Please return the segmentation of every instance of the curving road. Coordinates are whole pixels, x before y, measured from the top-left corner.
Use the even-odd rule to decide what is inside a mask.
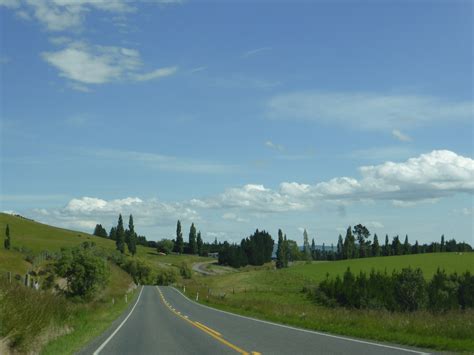
[[[245,317],[213,309],[189,300],[173,287],[143,286],[136,302],[121,318],[117,320],[107,332],[95,340],[79,353],[82,354],[229,354],[334,354],[425,354],[425,352],[415,349],[394,345],[378,343],[304,330]]]

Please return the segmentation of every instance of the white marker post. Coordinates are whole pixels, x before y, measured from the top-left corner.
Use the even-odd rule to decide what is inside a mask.
[[[197,291],[196,297],[196,301],[198,301],[199,297],[199,293]]]
[[[186,288],[184,284],[183,289],[183,293],[187,292],[186,291]]]
[[[125,303],[128,303],[127,294],[125,294]]]

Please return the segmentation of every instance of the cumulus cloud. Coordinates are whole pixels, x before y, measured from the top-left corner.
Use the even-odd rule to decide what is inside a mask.
[[[59,75],[70,80],[74,83],[93,85],[102,84],[122,80],[128,80],[143,81],[155,79],[173,74],[177,71],[177,67],[170,67],[157,69],[150,73],[141,73],[137,72],[143,65],[140,54],[137,50],[121,47],[92,45],[82,42],[68,42],[64,48],[56,51],[44,52],[41,54],[44,60],[59,70]],[[63,37],[55,40],[56,43],[61,43]]]
[[[98,223],[111,225],[115,224],[119,213],[123,215],[133,214],[137,224],[146,227],[154,226],[162,224],[167,225],[172,225],[179,219],[186,221],[199,221],[200,217],[197,211],[193,209],[187,204],[179,203],[175,202],[171,203],[163,202],[156,199],[143,200],[137,197],[130,197],[119,199],[107,200],[95,197],[82,197],[71,199],[63,208],[50,210],[44,209],[36,209],[34,212],[36,218],[45,222],[52,222],[66,227],[77,228],[86,228],[91,229]]]
[[[202,208],[234,208],[257,212],[283,212],[309,210],[319,203],[324,202],[347,203],[356,201],[379,200],[391,200],[396,205],[404,205],[416,203],[422,201],[432,201],[445,196],[451,196],[458,193],[474,193],[474,160],[446,150],[438,150],[400,163],[388,162],[378,165],[359,167],[361,178],[345,177],[336,177],[330,180],[317,183],[313,185],[294,182],[285,182],[281,183],[278,190],[269,189],[262,185],[250,184],[239,187],[228,189],[223,193],[215,197],[202,200],[194,200],[193,205]]]
[[[411,95],[384,95],[368,93],[329,93],[309,91],[298,91],[272,97],[266,104],[266,116],[271,119],[314,121],[329,125],[347,126],[365,130],[391,130],[395,127],[406,128],[406,127],[423,126],[429,123],[442,121],[446,122],[471,120],[474,107],[473,103],[468,101],[451,102],[442,100],[436,97]]]

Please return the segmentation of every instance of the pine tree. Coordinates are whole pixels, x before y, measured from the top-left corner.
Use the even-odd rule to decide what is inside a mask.
[[[197,235],[197,247],[198,253],[199,255],[203,255],[203,241],[201,236],[201,232],[199,231]]]
[[[316,246],[314,238],[312,238],[311,247],[311,255],[313,260],[317,259],[316,258],[316,254],[315,256],[316,250]]]
[[[290,260],[290,250],[289,245],[286,234],[285,233],[284,238],[283,247],[284,245],[283,252],[283,264],[285,268],[288,267],[288,264]]]
[[[193,222],[190,228],[188,243],[189,243],[189,253],[192,254],[197,254],[198,248],[197,249],[196,234],[196,229],[194,225],[194,223]]]
[[[376,233],[374,235],[372,247],[372,254],[375,258],[376,257],[380,256],[380,246],[378,241],[378,237]]]
[[[441,237],[441,241],[440,250],[441,252],[445,252],[446,250],[445,240],[444,233]]]
[[[369,230],[363,225],[359,224],[354,227],[353,233],[357,236],[357,238],[359,245],[359,257],[363,258],[367,256],[366,244],[366,240],[369,238],[370,234]]]
[[[305,260],[311,260],[311,251],[307,232],[305,228],[303,234],[304,239],[303,250],[305,258]]]
[[[106,238],[108,237],[107,234],[106,230],[103,228],[101,224],[97,224],[94,230],[93,235]]]
[[[5,235],[4,248],[8,250],[12,249],[11,248],[11,241],[9,225],[7,224],[5,231]]]
[[[395,255],[402,255],[403,251],[403,248],[398,235],[394,237],[392,243],[392,254]]]
[[[126,241],[128,248],[129,252],[133,255],[137,254],[136,253],[137,235],[134,229],[134,226],[133,217],[130,213],[128,228],[126,232]]]
[[[175,248],[175,252],[182,254],[183,252],[184,247],[184,243],[181,228],[181,223],[178,219],[177,223],[176,236]]]
[[[416,242],[413,249],[413,254],[418,254],[420,253],[420,249],[418,241],[416,239]]]
[[[346,232],[346,236],[344,240],[343,251],[343,258],[346,259],[351,259],[356,257],[355,239],[352,233],[352,229],[350,225]]]
[[[125,252],[125,231],[124,231],[122,215],[120,213],[116,230],[116,247],[123,255]]]

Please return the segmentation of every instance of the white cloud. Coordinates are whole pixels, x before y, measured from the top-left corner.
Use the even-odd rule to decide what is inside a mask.
[[[402,128],[420,126],[439,121],[449,122],[456,121],[467,121],[472,120],[474,107],[472,101],[454,102],[445,101],[435,97],[410,95],[385,95],[365,93],[328,93],[309,91],[299,91],[275,96],[267,102],[266,111],[267,118],[273,119],[313,121],[329,125],[336,125],[365,130],[392,130],[394,126]]]
[[[0,0],[0,6],[3,6],[8,8],[15,9],[21,6],[21,4],[20,0]]]
[[[201,67],[197,67],[190,70],[187,72],[190,74],[206,70],[208,68],[205,66],[199,66]]]
[[[285,182],[281,183],[278,190],[272,190],[261,185],[249,184],[242,187],[230,188],[218,196],[202,200],[195,200],[193,205],[202,208],[232,208],[265,213],[309,210],[313,208],[319,203],[332,201],[339,204],[358,201],[390,200],[397,206],[405,206],[420,202],[434,202],[441,197],[454,195],[458,193],[474,193],[474,160],[470,158],[461,156],[446,150],[439,150],[413,158],[401,163],[388,162],[373,166],[364,166],[359,169],[361,175],[360,179],[349,177],[338,177],[312,185],[293,182]]]
[[[182,203],[170,203],[162,202],[156,199],[143,200],[137,197],[129,197],[121,199],[109,200],[102,199],[95,197],[83,197],[71,199],[63,208],[50,210],[42,209],[34,210],[34,218],[46,222],[72,228],[83,228],[92,229],[98,223],[109,225],[116,225],[118,214],[121,213],[124,217],[124,221],[126,224],[126,217],[130,214],[134,214],[135,224],[144,227],[151,227],[163,224],[169,226],[175,224],[177,219],[184,221],[199,221],[200,217],[197,211]]]
[[[142,74],[138,74],[134,76],[134,79],[138,81],[145,81],[157,79],[175,74],[177,72],[178,68],[175,66],[171,67],[168,67],[157,69],[151,72]]]
[[[222,215],[222,218],[225,220],[229,220],[239,222],[247,222],[248,220],[241,217],[236,214],[231,212],[227,212]]]
[[[101,46],[97,45],[93,46],[83,42],[70,42],[61,50],[50,52],[42,52],[43,59],[59,70],[61,76],[73,81],[73,83],[88,84],[102,84],[122,80],[136,80],[141,81],[154,79],[160,77],[171,75],[177,71],[177,67],[171,67],[158,69],[150,73],[141,74],[136,71],[142,67],[142,62],[140,54],[137,50],[127,48],[111,46]],[[73,85],[73,88],[83,91],[88,91],[87,87],[83,85]],[[60,37],[55,40],[57,43],[64,42],[64,38]]]
[[[272,149],[277,150],[281,152],[285,150],[285,147],[282,145],[273,143],[273,142],[269,140],[265,142],[265,146]]]
[[[412,140],[413,139],[409,136],[405,134],[398,130],[394,129],[393,131],[392,129],[392,136],[400,141],[405,142],[411,142]]]

